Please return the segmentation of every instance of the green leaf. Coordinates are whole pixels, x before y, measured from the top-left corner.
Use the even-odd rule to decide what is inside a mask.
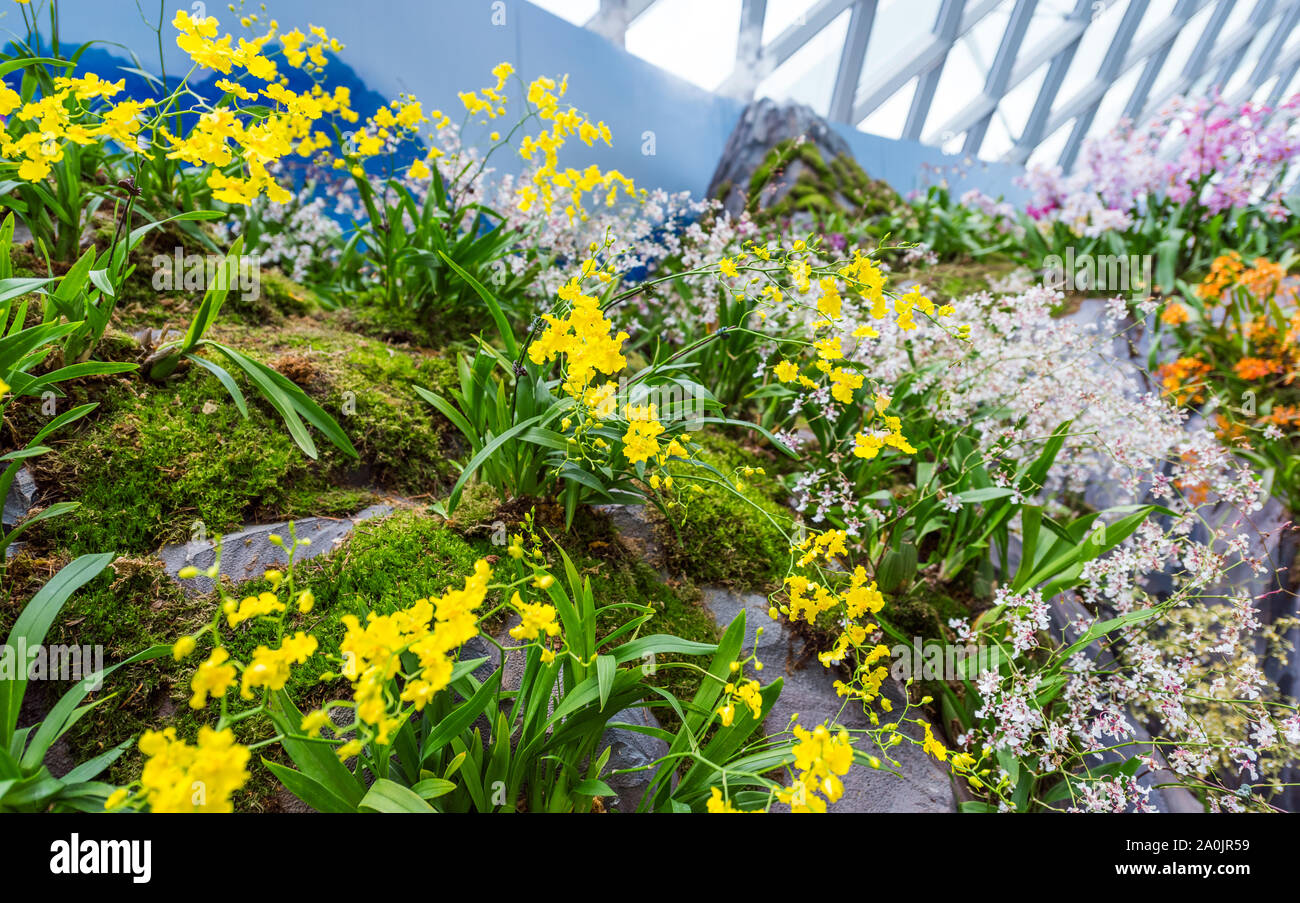
[[[518,344],[499,303],[493,294],[485,288],[482,284],[448,256],[446,252],[439,250],[438,254],[479,296],[484,302],[497,327],[508,355],[512,358],[518,358]]]
[[[70,596],[101,573],[115,557],[114,552],[79,556],[60,570],[35,594],[15,620],[6,640],[6,645],[12,649],[22,642],[29,648],[42,645],[47,631]],[[19,668],[21,675],[9,680],[0,680],[0,747],[7,747],[13,735],[27,682],[26,672]]]
[[[100,755],[76,766],[61,778],[66,785],[79,784],[91,780],[99,775],[135,744],[135,737],[129,737]]]
[[[377,779],[360,803],[359,808],[388,813],[430,813],[435,811],[429,804],[411,789],[387,779]]]
[[[354,457],[358,457],[355,449],[333,419],[310,400],[301,389],[273,369],[238,352],[227,346],[206,340],[205,345],[216,348],[247,374],[270,404],[277,410],[291,435],[302,451],[314,460],[318,457],[317,449],[301,419],[305,416],[338,447]]]
[[[666,654],[708,655],[716,652],[718,648],[717,644],[709,644],[686,640],[675,636],[664,634],[655,634],[631,641],[615,649],[612,654],[619,665],[624,663],[651,655]]]
[[[11,529],[0,541],[0,557],[2,557],[3,550],[21,535],[33,526],[40,522],[64,515],[80,507],[80,502],[63,501],[53,504],[24,519],[21,523]]]
[[[421,780],[410,789],[421,798],[426,800],[433,799],[446,795],[456,790],[458,785],[452,781],[434,777]]]
[[[272,694],[268,713],[282,736],[281,745],[298,768],[354,808],[358,805],[364,794],[364,787],[339,759],[332,744],[304,737],[301,732],[302,714],[284,689]]]
[[[28,768],[37,767],[44,759],[49,749],[91,706],[79,706],[87,695],[102,684],[105,679],[120,668],[139,662],[149,661],[172,653],[172,645],[158,644],[141,651],[114,665],[103,668],[83,678],[71,687],[49,711],[29,741],[21,763]],[[98,770],[77,779],[85,780],[95,776]]]
[[[956,494],[958,499],[964,503],[983,502],[1014,495],[1015,490],[1004,487],[989,487],[983,488],[966,490]]]
[[[245,420],[249,417],[246,403],[243,393],[229,372],[215,363],[198,355],[188,355],[187,359],[212,373],[226,390],[234,402],[238,411]]]
[[[601,797],[617,796],[616,792],[603,781],[596,779],[586,779],[581,781],[574,787],[573,792],[578,795],[584,796]]]
[[[179,353],[184,354],[194,349],[217,318],[230,290],[230,274],[237,271],[243,247],[243,236],[239,236],[233,243],[229,252],[219,266],[216,276],[208,287],[203,298],[179,347]]]
[[[474,445],[478,444],[478,433],[460,411],[453,405],[438,395],[420,386],[414,386],[415,393],[432,405],[441,413]]]
[[[449,513],[455,510],[466,483],[473,474],[503,445],[544,420],[547,414],[540,414],[514,426],[487,443],[467,464],[448,498],[446,508]]]
[[[461,732],[469,727],[494,699],[503,675],[501,669],[497,669],[468,700],[458,706],[446,717],[440,721],[424,742],[421,763],[426,763],[433,754],[457,737]]]
[[[89,275],[90,280],[103,294],[109,297],[115,297],[115,292],[112,284],[105,270],[98,269],[90,272]]]
[[[876,575],[880,591],[888,593],[893,592],[914,576],[917,568],[917,554],[915,546],[910,543],[904,543],[900,548],[888,550],[882,559]]]
[[[1012,581],[1012,592],[1020,592],[1024,587],[1024,582],[1029,577],[1036,559],[1038,534],[1042,522],[1043,506],[1026,505],[1021,508],[1022,540],[1021,560]]]
[[[1157,607],[1133,611],[1105,621],[1094,624],[1073,643],[1060,654],[1059,659],[1063,661],[1067,660],[1077,652],[1085,648],[1093,642],[1107,635],[1118,628],[1146,621],[1160,613],[1161,609]]]
[[[0,78],[19,69],[34,65],[67,68],[75,65],[74,61],[43,57],[20,57],[0,64]]]
[[[0,304],[35,291],[56,280],[57,276],[49,278],[11,278],[0,280]]]
[[[262,757],[263,763],[290,793],[317,812],[328,813],[353,813],[358,809],[331,791],[321,783],[301,772]]]
[[[616,659],[611,655],[605,654],[597,657],[596,665],[600,704],[602,711],[606,706],[613,683],[617,667]]]
[[[310,424],[320,431],[338,448],[353,458],[359,458],[359,454],[334,418],[317,405],[300,387],[274,369],[255,360],[244,358],[287,396],[298,414]],[[216,347],[228,355],[232,349],[209,342],[207,344]]]

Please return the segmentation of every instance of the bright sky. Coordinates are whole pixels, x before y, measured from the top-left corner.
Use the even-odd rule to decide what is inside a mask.
[[[659,0],[629,26],[626,45],[628,51],[703,88],[716,90],[733,70],[741,0]],[[944,126],[980,93],[1009,19],[1014,0],[1006,0],[965,35],[949,52],[921,139],[956,151],[963,139]],[[823,114],[827,111],[840,52],[851,15],[847,9],[759,85],[756,96],[804,101]],[[941,0],[879,0],[858,96],[862,97],[886,74],[895,70],[929,35]],[[1098,0],[1092,4],[1092,26],[1087,29],[1057,99],[1057,110],[1092,81],[1131,0]],[[997,107],[979,156],[994,160],[1010,150],[1024,126],[1048,70],[1045,62],[1013,88]],[[1254,62],[1273,33],[1273,25],[1253,30],[1248,20],[1254,3],[1238,2],[1220,33],[1220,42],[1237,32],[1249,37],[1247,56],[1227,85],[1227,96],[1248,85]],[[1157,99],[1175,82],[1216,4],[1208,2],[1176,39],[1150,97]],[[891,137],[900,137],[915,88],[915,78],[857,125],[864,131]],[[1076,0],[1039,0],[1018,57],[1023,60],[1044,43],[1076,5]],[[1116,78],[1101,104],[1089,134],[1105,132],[1119,119],[1143,68],[1137,64]],[[815,0],[767,0],[763,39],[767,44],[814,6]],[[598,12],[599,0],[530,0],[538,6],[581,26]],[[1132,43],[1136,46],[1170,18],[1177,0],[1151,0]],[[1030,161],[1054,162],[1069,136],[1073,122],[1065,122],[1046,138]],[[1268,78],[1252,96],[1261,103],[1270,94],[1276,79]],[[1283,56],[1300,46],[1300,28],[1284,45]],[[1205,90],[1215,76],[1205,76],[1193,89]],[[1286,93],[1300,90],[1299,73]]]

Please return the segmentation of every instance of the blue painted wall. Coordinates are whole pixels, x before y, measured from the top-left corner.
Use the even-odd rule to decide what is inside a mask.
[[[524,78],[570,74],[569,101],[610,126],[615,138],[613,149],[578,146],[567,162],[618,168],[644,186],[703,194],[743,104],[702,90],[631,55],[592,32],[574,26],[523,0],[268,0],[268,12],[286,28],[320,25],[347,46],[340,59],[359,83],[383,98],[407,91],[459,119],[457,92],[495,83],[488,71],[498,62],[511,61]],[[1017,168],[977,161],[970,165],[933,147],[860,133],[846,127],[840,130],[867,171],[906,194],[940,178],[925,165],[944,167],[956,192],[971,187],[1016,199],[1025,194],[1012,184]],[[121,47],[133,48],[143,67],[156,74],[159,69],[156,36],[143,19],[135,0],[61,0],[61,39],[71,46],[94,40],[102,42],[96,61],[117,57],[122,65],[132,65]],[[164,0],[163,58],[170,77],[185,72],[188,59],[176,46],[170,21],[177,9],[197,12],[198,3]],[[220,20],[224,29],[240,34],[235,17],[223,2],[208,2],[203,9]],[[139,0],[146,17],[157,20],[159,0]],[[11,11],[0,26],[19,32]],[[358,97],[355,107],[364,114],[371,112]]]

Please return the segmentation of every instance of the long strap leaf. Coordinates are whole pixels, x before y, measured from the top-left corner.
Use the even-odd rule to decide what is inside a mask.
[[[20,640],[29,648],[42,644],[51,625],[70,596],[80,588],[100,574],[115,557],[114,552],[80,556],[61,569],[31,599],[15,621],[6,640],[7,654],[13,655]],[[0,747],[7,747],[14,732],[27,681],[25,667],[17,667],[13,679],[0,679]]]

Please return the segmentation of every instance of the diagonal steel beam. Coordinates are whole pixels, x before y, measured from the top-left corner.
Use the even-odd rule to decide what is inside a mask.
[[[841,13],[853,4],[856,0],[818,0],[815,4],[767,45],[761,48],[757,63],[757,71],[760,78],[772,72],[827,26]],[[717,92],[730,96],[741,96],[746,78],[744,71],[734,70],[718,87]]]
[[[735,73],[737,77],[736,95],[746,100],[751,100],[760,78],[759,66],[762,47],[762,33],[766,11],[766,0],[743,0],[737,42]]]
[[[919,140],[926,119],[945,64],[948,53],[958,37],[965,0],[942,0],[933,33],[940,48],[933,64],[921,73],[904,128],[902,137],[911,140]]]
[[[974,123],[967,129],[963,152],[973,156],[978,155],[996,106],[1006,96],[1014,64],[1037,5],[1037,0],[1017,0],[988,74],[983,92],[985,98],[992,101],[993,107],[989,112]]]
[[[852,114],[853,107],[877,7],[877,0],[858,0],[853,7],[831,97],[828,116],[833,121],[848,122]]]
[[[907,47],[890,61],[890,73],[881,80],[866,98],[855,106],[850,121],[858,124],[890,98],[915,77],[929,71],[946,57],[948,50],[955,41],[944,42],[931,33]],[[962,37],[1000,5],[1003,0],[978,0],[961,18],[956,37]]]
[[[1123,117],[1133,121],[1141,112],[1160,72],[1166,63],[1173,44],[1188,22],[1204,4],[1194,0],[1179,0],[1171,16],[1171,22],[1177,26],[1171,30],[1148,60],[1124,110]]]
[[[1223,24],[1220,20],[1217,29],[1211,27],[1215,22],[1210,23],[1179,78],[1173,83],[1155,100],[1147,104],[1144,115],[1149,115],[1174,97],[1185,93],[1205,72],[1225,62],[1243,45],[1248,45],[1261,27],[1251,23],[1247,23],[1221,41],[1215,40]],[[1271,12],[1273,16],[1284,15],[1298,4],[1300,0],[1288,0]],[[1232,6],[1234,0],[1221,0],[1220,7],[1215,10],[1214,16],[1219,17],[1221,13],[1225,19]]]
[[[1300,4],[1284,11],[1278,21],[1277,25],[1260,53],[1248,82],[1248,86],[1239,91],[1240,98],[1239,103],[1251,96],[1265,83],[1269,76],[1288,65],[1278,59],[1290,35],[1300,21]]]
[[[1237,0],[1219,0],[1219,1],[1176,81],[1162,93],[1156,102],[1146,101],[1141,113],[1133,118],[1138,119],[1143,116],[1147,116],[1173,96],[1184,93],[1207,69],[1218,38]]]
[[[1224,100],[1227,104],[1234,107],[1244,103],[1273,75],[1279,73],[1283,74],[1290,73],[1290,77],[1278,87],[1274,87],[1274,93],[1285,90],[1285,86],[1294,76],[1295,67],[1300,61],[1300,44],[1286,54],[1279,56],[1276,48],[1272,53],[1261,56],[1260,63],[1248,84],[1242,87]],[[1300,5],[1294,11],[1296,16],[1300,16]],[[1285,33],[1278,47],[1285,44]],[[1267,106],[1276,106],[1275,102]]]
[[[1092,20],[1093,3],[1079,0],[1075,8],[1056,31],[1039,42],[1039,48],[1015,66],[1007,87],[1008,92],[1026,80],[1046,62],[1051,61],[1031,114],[1016,147],[1003,158],[1013,162],[1023,162],[1043,138],[1052,106],[1069,69],[1082,37]],[[1149,57],[1168,49],[1187,22],[1174,16],[1154,28],[1129,51],[1120,69],[1121,74]],[[998,101],[983,94],[942,127],[941,133],[959,134],[983,117],[992,113]],[[1189,17],[1209,4],[1212,0],[1180,0],[1190,7]]]
[[[600,34],[621,47],[625,46],[627,27],[652,5],[655,0],[600,0],[599,10],[583,26]]]
[[[1268,18],[1282,15],[1300,0],[1285,0],[1281,6],[1274,7],[1265,21],[1258,24],[1248,22],[1224,40],[1216,42],[1215,38],[1222,26],[1222,20],[1217,23],[1213,20],[1228,15],[1234,0],[1221,0],[1196,49],[1190,57],[1182,75],[1154,101],[1147,103],[1144,114],[1159,108],[1171,98],[1186,91],[1206,71],[1229,60],[1241,46],[1248,44]],[[1099,103],[1107,87],[1099,78],[1077,94],[1052,116],[1047,126],[1048,133],[1077,117],[1095,101]],[[1135,52],[1131,64],[1137,63]],[[1204,48],[1204,53],[1196,53]]]
[[[1048,115],[1072,62],[1082,36],[1091,20],[1092,0],[1078,0],[1076,6],[1058,33],[1064,39],[1055,41],[1049,38],[1046,43],[1053,52],[1047,73],[1021,135],[1013,148],[1003,159],[1022,165],[1042,139]],[[1024,77],[1036,70],[1041,61],[1036,61]],[[1017,83],[1013,74],[1013,86]]]
[[[1225,88],[1244,58],[1252,41],[1270,18],[1274,9],[1274,0],[1258,0],[1248,19],[1248,26],[1253,28],[1250,40],[1242,44],[1234,50],[1220,66],[1214,84]]]
[[[1176,93],[1181,93],[1205,71],[1219,35],[1237,0],[1220,0],[1197,43],[1185,64],[1184,69],[1177,83],[1178,87]]]
[[[1275,109],[1283,102],[1285,92],[1300,71],[1300,60],[1287,70],[1280,74],[1267,100],[1267,106]]]
[[[1082,100],[1069,105],[1078,107],[1073,118],[1075,123],[1058,163],[1065,172],[1072,168],[1083,141],[1092,125],[1098,108],[1107,90],[1112,86],[1122,67],[1137,29],[1148,8],[1149,0],[1130,0],[1111,44],[1103,58],[1096,79],[1077,96]]]

